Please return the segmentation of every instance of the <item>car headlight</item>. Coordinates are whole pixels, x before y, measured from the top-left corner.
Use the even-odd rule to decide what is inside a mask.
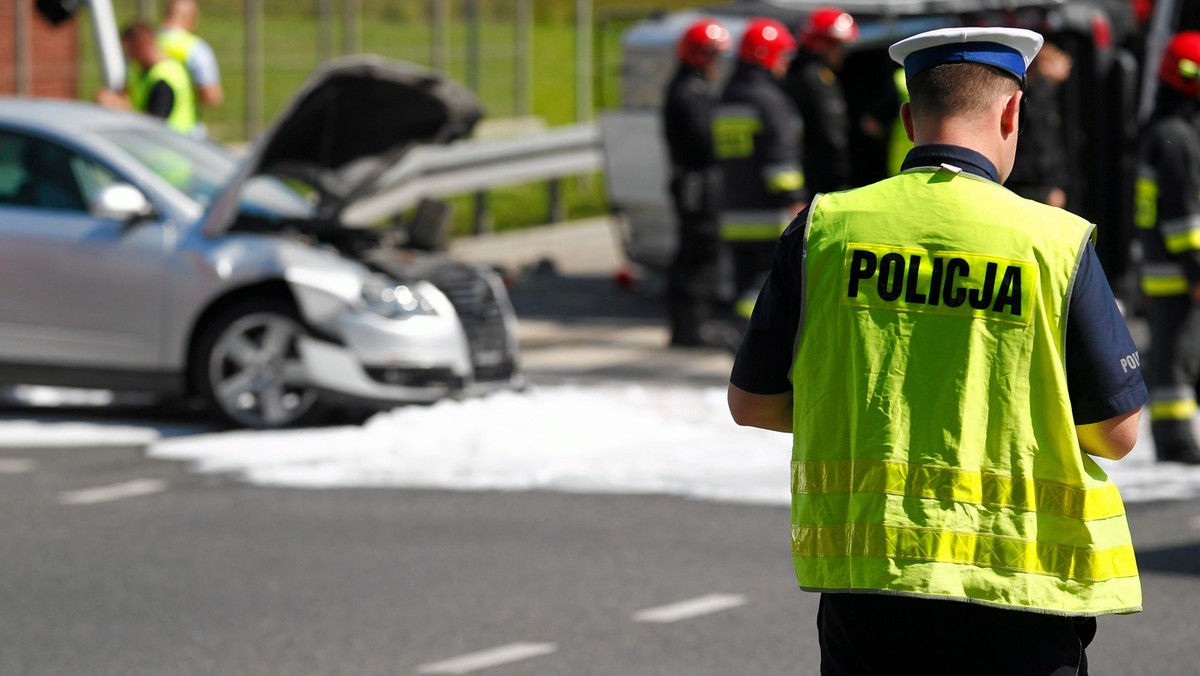
[[[414,289],[408,286],[380,281],[365,283],[360,292],[364,308],[373,313],[393,319],[402,319],[414,316],[431,315],[437,314],[432,304]]]

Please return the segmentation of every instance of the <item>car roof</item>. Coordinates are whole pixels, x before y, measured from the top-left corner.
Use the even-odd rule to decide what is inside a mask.
[[[110,109],[89,102],[74,100],[0,96],[0,122],[67,137],[77,137],[80,133],[108,127],[123,127],[154,126],[156,122],[143,116]]]

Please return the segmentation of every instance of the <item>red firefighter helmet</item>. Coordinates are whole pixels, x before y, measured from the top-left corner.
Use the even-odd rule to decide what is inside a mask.
[[[848,43],[857,40],[859,36],[859,28],[851,15],[840,9],[832,7],[824,7],[815,10],[809,15],[800,33],[800,42],[806,48],[813,48],[823,44]]]
[[[796,42],[790,31],[781,23],[773,19],[759,18],[750,21],[747,25],[739,49],[739,59],[743,61],[761,66],[773,71],[784,57],[795,52]]]
[[[731,43],[729,31],[715,20],[706,17],[698,20],[689,26],[679,41],[677,47],[677,56],[682,63],[692,67],[701,68],[707,65],[720,53],[729,49]]]
[[[1180,32],[1170,40],[1163,54],[1159,72],[1160,80],[1179,92],[1192,97],[1200,97],[1200,32],[1194,31]]]

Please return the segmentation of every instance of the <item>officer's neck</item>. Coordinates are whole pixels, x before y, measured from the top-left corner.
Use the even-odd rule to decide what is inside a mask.
[[[967,148],[983,155],[997,169],[1001,182],[1007,178],[1012,166],[1012,157],[1015,153],[1015,133],[1010,136],[1002,133],[998,125],[982,124],[979,119],[946,118],[915,125],[913,131],[914,146],[937,144],[952,145]]]

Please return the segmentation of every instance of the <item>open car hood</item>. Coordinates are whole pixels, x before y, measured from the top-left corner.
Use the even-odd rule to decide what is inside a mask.
[[[484,113],[474,93],[434,72],[408,63],[371,56],[356,56],[335,60],[311,75],[268,131],[256,139],[235,176],[216,199],[205,216],[204,235],[222,236],[236,220],[242,188],[253,176],[265,174],[298,179],[312,186],[318,194],[317,217],[333,219],[346,204],[369,191],[377,178],[416,145],[446,143],[468,135]]]

